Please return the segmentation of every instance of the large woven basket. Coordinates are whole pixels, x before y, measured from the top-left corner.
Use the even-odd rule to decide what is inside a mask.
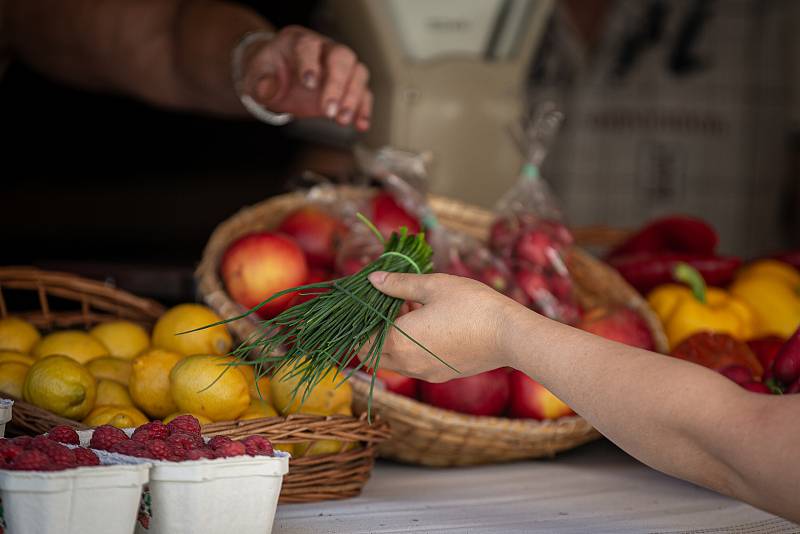
[[[474,417],[436,408],[390,392],[375,389],[372,406],[376,413],[389,422],[392,428],[392,438],[381,445],[378,452],[385,457],[410,463],[434,466],[470,465],[551,456],[597,438],[600,434],[580,417],[568,417],[548,422],[488,417]],[[285,215],[306,202],[303,193],[292,193],[271,198],[253,206],[245,208],[218,226],[212,234],[205,249],[201,263],[195,273],[201,297],[223,317],[233,317],[244,310],[228,296],[218,273],[220,260],[227,247],[239,237],[252,232],[273,229]],[[616,271],[577,247],[572,252],[569,264],[576,284],[579,301],[586,308],[608,305],[626,305],[640,312],[650,327],[659,351],[666,352],[667,343],[659,321],[642,297],[622,279]],[[443,225],[485,241],[493,216],[486,210],[442,197],[432,196],[429,202]],[[366,409],[368,383],[351,379],[354,392],[354,407],[362,411]],[[256,320],[244,319],[230,325],[240,339],[248,337],[257,325]],[[364,189],[341,187],[338,192],[345,198],[358,200],[372,194]],[[577,231],[576,235],[591,236],[593,244],[598,244],[598,231]],[[622,234],[611,232],[616,239]]]
[[[289,472],[284,478],[279,502],[308,502],[352,497],[360,493],[372,470],[378,444],[390,437],[389,428],[385,420],[377,419],[370,424],[363,417],[294,415],[244,421],[219,422],[204,426],[203,433],[210,435],[224,434],[236,439],[252,434],[262,434],[274,442],[293,443],[321,440],[335,440],[359,444],[356,448],[337,454],[291,459]],[[28,267],[0,267],[0,318],[12,314],[24,318],[46,331],[55,328],[88,328],[97,323],[122,318],[134,321],[149,328],[165,310],[161,305],[151,300],[140,298],[107,284],[64,273],[50,272]],[[64,424],[80,430],[87,427],[79,422],[63,418],[15,398],[11,422],[8,426],[8,433],[35,435],[46,432],[53,427]],[[18,301],[37,304],[33,310],[10,309]]]

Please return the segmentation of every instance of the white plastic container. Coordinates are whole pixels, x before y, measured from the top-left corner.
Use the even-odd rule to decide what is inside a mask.
[[[5,427],[8,422],[12,420],[12,411],[13,401],[9,399],[0,399],[0,437],[4,437]]]
[[[143,486],[148,480],[149,463],[135,465],[122,465],[83,467],[53,472],[19,471],[0,471],[0,493],[6,533],[13,534],[130,534],[134,532]]]

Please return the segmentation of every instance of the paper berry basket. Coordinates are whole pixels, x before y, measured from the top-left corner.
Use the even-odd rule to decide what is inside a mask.
[[[372,409],[392,426],[392,438],[380,445],[379,452],[381,456],[409,463],[434,466],[471,465],[552,456],[598,438],[600,434],[581,417],[567,417],[554,421],[515,420],[495,417],[474,417],[436,408],[375,387]],[[274,229],[287,214],[302,206],[307,200],[303,191],[270,198],[255,205],[244,208],[217,227],[210,237],[195,275],[202,299],[222,317],[229,318],[242,314],[242,307],[230,298],[218,273],[223,253],[234,240],[249,233]],[[617,272],[578,247],[573,247],[568,261],[580,304],[587,309],[607,305],[623,305],[634,309],[644,317],[653,335],[658,351],[666,351],[666,340],[658,319],[641,296],[621,278]],[[431,195],[428,200],[440,224],[486,242],[494,215],[489,211],[448,198]],[[588,245],[602,245],[623,237],[624,233],[601,229],[575,229],[575,237]],[[366,409],[369,387],[367,382],[351,379],[354,395],[354,408],[363,413]],[[258,325],[256,318],[249,317],[229,324],[240,340],[249,338]],[[341,200],[364,201],[375,192],[368,189],[339,186],[337,191]]]

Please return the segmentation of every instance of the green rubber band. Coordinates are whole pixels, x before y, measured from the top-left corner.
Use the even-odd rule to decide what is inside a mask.
[[[400,257],[404,259],[410,263],[414,268],[418,274],[422,274],[421,270],[414,260],[408,256],[399,252],[393,251],[388,251],[381,254],[381,258],[385,256],[391,255]]]

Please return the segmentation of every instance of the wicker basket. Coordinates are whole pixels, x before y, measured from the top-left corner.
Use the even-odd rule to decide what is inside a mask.
[[[434,466],[469,465],[550,456],[597,438],[599,434],[581,417],[569,417],[549,422],[488,417],[474,417],[436,408],[390,392],[376,389],[373,399],[373,410],[392,425],[393,437],[381,445],[379,451],[382,456],[410,463]],[[285,215],[306,202],[303,193],[292,193],[271,198],[253,206],[245,208],[218,226],[211,236],[196,274],[200,293],[206,302],[225,318],[240,314],[244,309],[228,297],[218,274],[220,259],[227,247],[237,238],[252,232],[274,228]],[[659,351],[666,352],[667,342],[659,321],[642,297],[622,279],[616,271],[576,247],[569,261],[571,272],[575,280],[580,303],[588,309],[602,305],[626,305],[640,312],[650,327]],[[431,196],[430,202],[440,222],[450,228],[486,241],[493,215],[489,211],[446,198]],[[365,410],[369,384],[352,379],[356,410]],[[255,319],[245,319],[230,324],[240,340],[252,334],[257,323]],[[348,199],[364,198],[371,193],[362,189],[342,187],[339,194]],[[597,245],[597,232],[584,232],[593,237]],[[614,233],[613,240],[622,236]]]
[[[360,447],[339,454],[291,459],[289,472],[284,478],[279,502],[305,502],[353,497],[358,494],[369,477],[378,445],[390,436],[386,421],[377,419],[370,425],[363,417],[298,415],[245,421],[218,422],[204,427],[204,434],[227,434],[235,439],[251,434],[261,434],[274,441],[290,443],[328,439],[360,443]],[[154,301],[137,297],[108,285],[69,274],[50,272],[28,267],[0,267],[0,317],[8,316],[11,292],[33,293],[38,310],[13,312],[43,329],[89,327],[100,322],[124,318],[150,328],[164,311],[163,307]],[[8,427],[9,433],[41,434],[58,425],[67,425],[79,429],[87,428],[84,424],[57,416],[41,408],[14,398],[13,418]]]

